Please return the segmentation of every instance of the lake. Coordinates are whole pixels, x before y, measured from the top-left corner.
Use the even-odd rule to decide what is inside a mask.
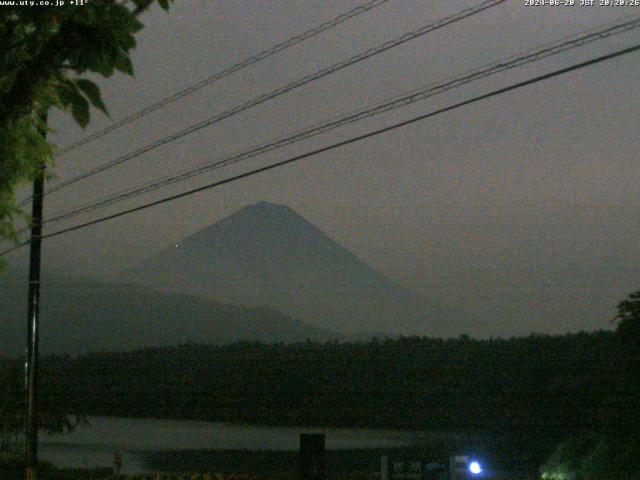
[[[113,453],[119,450],[123,453],[123,464],[122,473],[141,473],[153,471],[145,460],[146,456],[185,450],[273,450],[294,452],[299,449],[299,433],[316,432],[326,433],[326,450],[394,448],[411,447],[420,443],[423,434],[405,431],[364,429],[326,429],[237,425],[233,424],[191,421],[102,417],[88,417],[88,425],[81,425],[73,433],[62,435],[41,434],[39,450],[41,459],[49,461],[61,467],[74,467],[113,466]]]

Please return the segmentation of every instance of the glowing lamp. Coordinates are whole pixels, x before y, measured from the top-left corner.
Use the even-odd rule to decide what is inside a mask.
[[[482,471],[482,469],[480,465],[477,461],[474,461],[469,464],[469,470],[473,475],[477,475],[481,473]]]

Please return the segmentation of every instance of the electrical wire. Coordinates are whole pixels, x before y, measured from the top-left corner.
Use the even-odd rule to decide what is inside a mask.
[[[153,150],[210,126],[267,101],[353,65],[408,42],[412,40],[503,3],[508,0],[485,0],[485,1],[415,30],[344,60],[276,89],[267,94],[263,94],[231,109],[204,120],[171,135],[167,136],[127,154],[61,182],[45,190],[45,196],[52,193],[133,159]],[[30,197],[17,204],[21,207],[29,201]]]
[[[636,16],[633,20],[611,26],[596,31],[592,29],[589,34],[575,35],[569,40],[539,49],[531,53],[508,57],[453,78],[411,92],[374,106],[309,128],[288,136],[253,147],[246,151],[239,153],[183,171],[123,192],[117,193],[44,219],[44,223],[58,222],[124,201],[229,165],[281,148],[346,125],[415,103],[483,78],[531,63],[616,35],[633,30],[640,27],[640,17]]]
[[[259,168],[171,196],[76,225],[43,235],[42,239],[55,237],[140,211],[230,183],[290,164],[388,132],[407,126],[450,111],[494,97],[540,82],[625,55],[635,52],[640,50],[640,44],[582,62],[514,84],[490,92],[422,115],[339,142]],[[0,253],[0,257],[31,242],[30,241],[26,241]]]
[[[209,85],[276,54],[335,27],[359,15],[381,6],[391,0],[371,0],[350,10],[334,18],[286,40],[245,59],[190,86],[142,109],[116,122],[61,149],[56,153],[55,157],[60,158],[71,151],[96,140],[120,128],[144,117],[178,100],[188,96]]]

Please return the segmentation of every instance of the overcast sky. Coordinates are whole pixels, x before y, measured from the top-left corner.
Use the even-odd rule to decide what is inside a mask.
[[[510,93],[217,189],[47,241],[44,248],[44,269],[87,275],[98,273],[117,279],[117,272],[250,203],[265,200],[290,206],[366,261],[395,280],[438,301],[464,309],[486,325],[487,336],[606,329],[617,302],[640,287],[639,245],[640,231],[640,137],[640,54],[636,53]],[[304,87],[47,197],[45,211],[47,215],[243,149],[494,61],[632,15],[640,15],[640,7],[525,6],[524,0],[512,0]],[[135,79],[119,75],[99,81],[112,119],[96,114],[85,133],[60,114],[52,117],[53,140],[62,146],[274,44],[352,8],[363,1],[305,0],[251,1],[232,0],[177,0],[169,15],[157,8],[145,16],[134,57]],[[387,4],[228,78],[58,160],[57,178],[65,179],[295,79],[476,3],[456,0],[391,0]],[[634,31],[476,83],[241,164],[55,226],[62,227],[177,192],[427,112],[518,81],[637,43],[640,35]],[[25,260],[27,249],[11,255],[12,264]]]

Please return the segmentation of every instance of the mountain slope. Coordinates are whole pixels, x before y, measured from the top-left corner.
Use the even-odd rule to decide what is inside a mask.
[[[227,344],[238,340],[261,340],[266,342],[318,340],[322,341],[343,337],[338,334],[309,325],[285,315],[274,308],[265,306],[250,308],[218,303],[193,296],[160,293],[144,287],[54,278],[45,278],[43,282],[41,308],[41,349],[46,353],[72,353],[108,350],[129,350],[151,346],[175,345],[190,342]],[[24,352],[26,332],[26,279],[4,273],[0,277],[0,353],[13,356]]]
[[[247,305],[272,305],[285,312],[321,327],[352,333],[365,332],[441,335],[448,323],[458,320],[455,315],[399,287],[329,237],[289,207],[262,202],[244,208],[152,257],[125,274],[126,280],[166,291],[194,294],[222,301]]]

